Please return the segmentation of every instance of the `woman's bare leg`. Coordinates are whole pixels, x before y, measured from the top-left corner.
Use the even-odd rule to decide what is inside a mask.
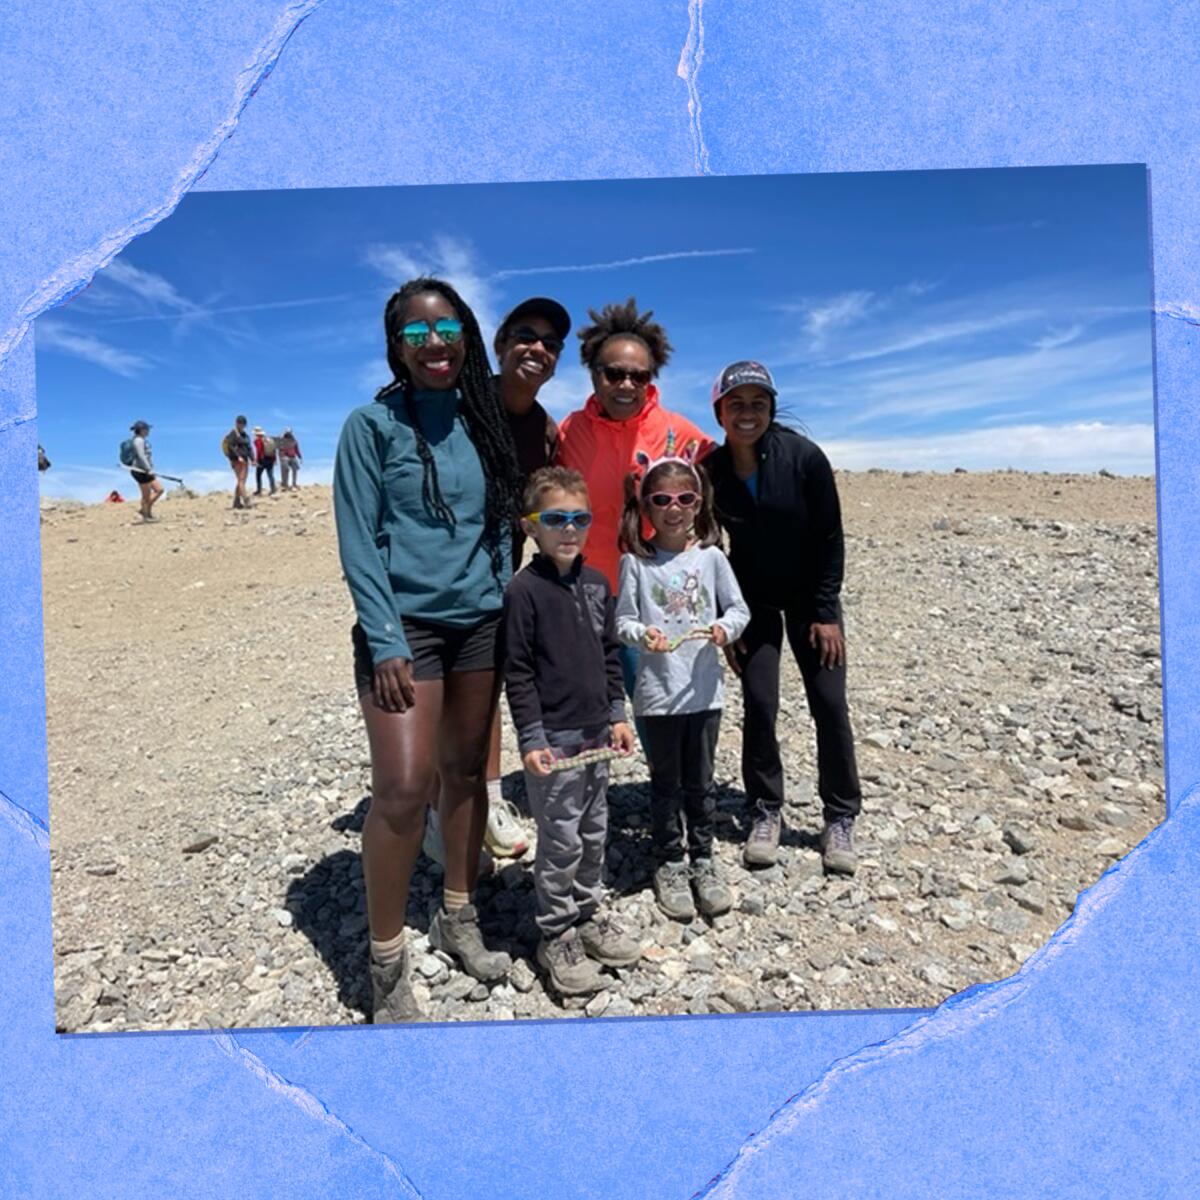
[[[450,673],[444,681],[443,720],[438,743],[441,790],[439,813],[445,856],[445,887],[451,891],[471,893],[475,885],[487,814],[485,765],[498,693],[499,675],[494,671]]]
[[[415,705],[404,713],[389,713],[378,707],[368,690],[360,698],[370,746],[372,766],[372,798],[362,830],[363,864],[371,938],[381,942],[395,938],[404,926],[412,871],[420,850],[428,797],[435,780],[439,734],[443,716],[443,685],[441,680],[415,683]]]

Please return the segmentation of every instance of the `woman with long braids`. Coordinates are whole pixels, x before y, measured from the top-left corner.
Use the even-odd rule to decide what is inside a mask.
[[[622,304],[608,304],[599,312],[588,310],[592,323],[579,330],[582,363],[589,369],[594,390],[583,408],[568,415],[560,425],[557,462],[584,475],[593,515],[587,562],[605,575],[615,595],[619,591],[618,568],[620,557],[618,538],[625,498],[625,478],[636,466],[639,451],[652,461],[664,456],[669,436],[680,451],[692,444],[697,460],[714,444],[691,420],[662,408],[655,380],[673,350],[663,325],[653,320],[653,312],[639,313],[635,297]],[[627,694],[633,695],[639,651],[634,647],[622,646],[621,663]]]
[[[335,512],[341,562],[359,619],[353,629],[356,681],[370,745],[373,795],[363,829],[363,856],[370,938],[370,963],[375,1023],[416,1020],[421,1016],[411,985],[404,929],[410,877],[421,846],[426,807],[435,779],[440,779],[439,811],[445,855],[444,899],[429,928],[430,943],[457,958],[466,973],[488,982],[506,974],[509,956],[485,947],[472,899],[487,811],[482,775],[498,695],[497,642],[505,586],[511,573],[511,545],[520,479],[511,434],[496,394],[477,320],[453,288],[437,278],[412,279],[390,298],[383,316],[393,381],[346,418],[337,449],[334,474]]]

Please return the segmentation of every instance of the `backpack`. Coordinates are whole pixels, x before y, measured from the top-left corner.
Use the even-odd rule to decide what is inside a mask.
[[[276,440],[268,436],[263,436],[262,441],[262,458],[273,458],[276,454]]]
[[[229,458],[230,456],[230,440],[232,435],[232,431],[222,438],[220,445],[221,452],[224,457]]]
[[[126,466],[132,466],[137,462],[137,458],[133,443],[133,439],[129,438],[120,443],[119,452],[119,458],[121,463]]]

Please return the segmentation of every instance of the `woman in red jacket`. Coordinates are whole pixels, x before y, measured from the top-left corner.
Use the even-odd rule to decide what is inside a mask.
[[[691,420],[662,408],[654,380],[673,352],[665,331],[649,311],[641,314],[633,297],[624,304],[609,304],[599,312],[588,310],[592,323],[579,331],[582,361],[591,374],[593,393],[582,408],[568,415],[560,425],[556,462],[581,473],[587,485],[593,516],[587,556],[589,563],[605,575],[614,591],[618,591],[618,532],[625,498],[623,486],[640,450],[653,460],[665,454],[670,432],[679,451],[694,441],[698,459],[715,444]],[[627,692],[632,696],[638,653],[633,647],[622,647],[622,666]]]

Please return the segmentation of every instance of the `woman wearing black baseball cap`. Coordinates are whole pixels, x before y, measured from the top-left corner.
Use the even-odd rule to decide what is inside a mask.
[[[742,770],[753,825],[743,854],[749,866],[774,864],[782,825],[783,773],[775,727],[779,704],[779,668],[784,631],[800,670],[817,735],[818,785],[825,821],[821,842],[826,870],[852,875],[857,865],[851,830],[862,804],[846,698],[845,651],[840,602],[844,563],[844,542],[836,484],[828,459],[814,442],[776,422],[777,390],[769,370],[759,362],[743,360],[723,368],[712,387],[714,415],[725,432],[725,441],[703,461],[714,486],[716,513],[730,540],[730,561],[751,611],[751,621],[741,639],[727,652],[731,666],[741,678],[744,700]]]

